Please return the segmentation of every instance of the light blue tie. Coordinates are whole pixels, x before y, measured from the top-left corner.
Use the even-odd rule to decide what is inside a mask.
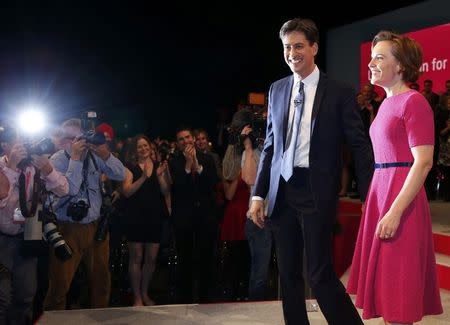
[[[300,82],[299,91],[297,95],[294,100],[294,116],[291,128],[290,129],[290,134],[287,135],[286,149],[283,156],[281,170],[281,174],[287,183],[293,173],[295,150],[297,145],[297,141],[299,136],[300,123],[303,111],[304,103],[304,86],[303,82]]]

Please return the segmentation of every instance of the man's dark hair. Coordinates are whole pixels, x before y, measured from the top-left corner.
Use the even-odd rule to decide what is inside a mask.
[[[319,33],[318,29],[316,25],[312,20],[308,19],[299,18],[295,18],[284,23],[280,30],[279,36],[281,40],[288,34],[295,32],[299,32],[303,33],[311,46],[315,43],[319,44]]]
[[[177,129],[175,135],[177,135],[181,132],[184,131],[189,131],[192,136],[194,136],[194,133],[192,128],[187,126],[182,126],[178,128]]]
[[[201,129],[197,129],[193,130],[193,135],[197,138],[198,135],[202,133],[204,134],[208,142],[209,141],[210,141],[209,135],[205,129],[199,128]]]

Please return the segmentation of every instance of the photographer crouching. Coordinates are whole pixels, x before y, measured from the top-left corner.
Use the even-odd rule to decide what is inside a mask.
[[[51,157],[51,161],[56,170],[64,174],[69,184],[69,193],[56,202],[55,211],[61,233],[72,250],[72,258],[65,261],[60,260],[51,251],[49,261],[49,287],[44,304],[45,310],[61,310],[66,308],[66,297],[75,273],[80,263],[85,263],[88,278],[90,282],[91,304],[92,308],[103,308],[108,306],[111,283],[110,283],[109,260],[109,236],[98,238],[96,234],[101,216],[102,197],[101,188],[101,175],[105,174],[111,180],[123,181],[125,174],[125,170],[123,164],[111,154],[106,143],[98,142],[98,137],[83,133],[81,119],[70,119],[63,123],[61,128],[62,134],[61,145],[64,149],[57,152]]]
[[[45,182],[45,188],[59,196],[66,196],[69,191],[69,185],[67,179],[52,167],[46,153],[38,154],[31,154],[37,151],[23,143],[13,128],[2,128],[0,135],[0,143],[4,155],[0,157],[0,265],[2,265],[2,284],[0,288],[0,324],[31,324],[31,309],[37,286],[37,257],[28,254],[24,255],[22,249],[24,242],[24,229],[26,237],[30,230],[31,219],[37,220],[38,206],[41,200],[40,193],[41,182]],[[38,223],[38,228],[39,235],[37,239],[41,239],[42,224]]]

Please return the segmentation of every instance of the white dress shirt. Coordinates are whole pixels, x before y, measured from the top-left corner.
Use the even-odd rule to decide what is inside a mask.
[[[15,235],[23,232],[23,223],[18,223],[14,221],[13,217],[15,209],[20,207],[19,200],[19,185],[18,185],[20,173],[18,170],[14,170],[7,167],[7,160],[5,155],[0,158],[0,172],[5,175],[9,182],[9,191],[6,197],[0,200],[0,232],[9,235]],[[69,184],[65,176],[53,169],[49,175],[40,177],[45,181],[46,189],[55,193],[56,195],[61,196],[67,195],[69,191]],[[26,184],[26,191],[29,204],[30,203],[33,195],[33,181],[36,168],[30,167],[25,168]]]
[[[304,104],[300,126],[300,131],[298,136],[296,148],[294,154],[294,167],[298,167],[309,168],[309,158],[311,130],[311,119],[314,101],[318,83],[319,82],[320,72],[316,65],[315,68],[311,74],[302,80],[297,74],[294,74],[294,81],[290,101],[288,122],[287,129],[289,134],[292,127],[292,123],[295,109],[294,104],[294,100],[298,93],[300,81],[304,83],[304,94],[305,92]],[[252,200],[265,200],[258,196],[252,196]]]
[[[300,81],[304,83],[304,92],[305,94],[303,111],[300,126],[299,136],[297,140],[297,143],[294,154],[294,167],[298,167],[309,168],[309,158],[311,127],[311,120],[313,105],[318,83],[320,74],[318,67],[316,66],[312,73],[302,80],[298,75],[294,74],[294,79],[293,88],[291,94],[288,123],[287,130],[291,130],[294,113],[295,109],[294,104],[294,100],[298,93],[299,85]]]

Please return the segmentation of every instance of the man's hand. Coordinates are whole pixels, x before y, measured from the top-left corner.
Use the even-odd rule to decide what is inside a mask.
[[[74,160],[81,160],[81,159],[87,148],[86,140],[84,139],[76,139],[72,142],[71,149],[71,159]]]
[[[263,228],[264,226],[264,221],[265,217],[264,212],[264,201],[260,200],[252,200],[249,212],[251,216],[252,220],[258,227]]]
[[[110,156],[110,151],[108,146],[105,142],[105,144],[97,145],[90,145],[89,147],[92,152],[103,160],[106,161]]]
[[[186,164],[185,169],[188,170],[197,169],[198,165],[198,163],[196,155],[196,150],[193,144],[187,144],[183,152],[183,156],[184,155],[186,160]]]
[[[53,168],[47,156],[45,155],[32,155],[32,162],[35,167],[41,171],[41,172],[44,176],[48,176],[53,170]]]
[[[27,152],[25,148],[22,144],[18,143],[14,144],[9,155],[7,165],[10,169],[16,170],[17,166],[23,159],[27,158]]]

